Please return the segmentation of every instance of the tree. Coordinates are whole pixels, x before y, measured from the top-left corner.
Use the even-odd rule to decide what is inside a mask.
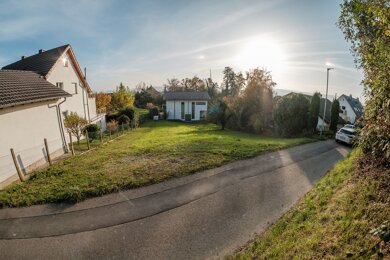
[[[340,105],[338,100],[336,99],[332,102],[331,113],[331,120],[329,129],[336,133],[337,130],[337,126],[339,117]]]
[[[167,79],[167,84],[164,84],[164,88],[168,91],[181,91],[183,90],[180,82],[177,78],[173,78],[171,79]]]
[[[109,111],[111,108],[111,95],[103,93],[98,93],[95,95],[96,101],[96,108],[99,109],[106,109],[104,110]]]
[[[298,135],[303,133],[307,130],[308,126],[307,121],[307,117],[309,113],[310,105],[308,99],[304,95],[300,94],[291,94],[293,95],[284,96],[278,100],[273,112],[273,117],[276,130],[279,135],[284,136],[291,136]]]
[[[231,95],[235,97],[240,95],[242,91],[245,87],[246,83],[246,79],[245,78],[241,72],[235,74],[234,80],[234,84],[231,85]]]
[[[232,91],[232,89],[235,89],[235,79],[236,75],[232,68],[230,67],[225,67],[224,71],[223,72],[223,81],[221,86],[223,95],[230,95]]]
[[[231,117],[232,115],[230,110],[225,99],[226,98],[219,98],[215,103],[210,106],[209,114],[209,118],[208,119],[212,122],[217,124],[221,124],[221,130],[224,130],[226,125]]]
[[[155,100],[154,99],[151,94],[146,90],[148,89],[141,89],[141,90],[135,93],[135,105],[140,108],[145,108],[147,103],[151,103]]]
[[[212,82],[214,81],[210,78],[209,77],[206,81],[206,85],[208,93],[211,99],[214,99],[218,94],[218,83],[216,82]]]
[[[128,107],[133,107],[135,98],[133,92],[127,87],[125,87],[121,82],[120,85],[117,87],[115,92],[113,92],[112,96],[112,100],[111,102],[113,109],[117,110],[122,109]]]
[[[249,130],[259,133],[264,132],[271,124],[272,119],[273,97],[272,99],[273,94],[272,90],[276,83],[272,79],[270,72],[257,68],[247,73],[247,85],[243,93],[243,103],[245,107],[245,112],[244,114],[246,118],[242,120]]]
[[[308,125],[309,123],[309,129],[310,129],[314,132],[315,132],[317,127],[318,121],[319,112],[320,108],[320,94],[319,92],[315,92],[311,100],[310,107],[309,116],[309,120]]]
[[[82,132],[84,128],[88,123],[88,121],[84,118],[80,117],[77,113],[73,112],[72,112],[67,116],[65,117],[64,121],[64,125],[68,132],[77,137],[77,143],[80,144],[80,139],[83,134]]]
[[[355,62],[364,72],[364,79],[362,83],[365,87],[365,93],[367,100],[364,115],[366,123],[362,131],[359,142],[363,152],[367,155],[372,156],[373,161],[389,166],[390,162],[390,147],[389,143],[390,129],[390,89],[389,85],[390,79],[390,6],[388,0],[345,0],[341,6],[342,10],[339,18],[338,25],[343,32],[346,40],[351,42],[351,50],[355,57]]]

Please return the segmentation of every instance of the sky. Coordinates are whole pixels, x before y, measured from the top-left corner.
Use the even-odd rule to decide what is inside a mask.
[[[362,97],[363,88],[360,84],[362,77],[362,72],[356,69],[353,57],[349,50],[350,44],[346,42],[336,23],[340,13],[340,0],[212,0],[182,1],[166,0],[162,1],[146,0],[141,1],[99,0],[56,1],[52,0],[16,1],[0,0],[0,67],[16,61],[23,55],[33,55],[40,49],[49,49],[66,44],[71,44],[80,65],[87,68],[88,81],[94,91],[111,91],[121,82],[131,88],[141,81],[156,86],[161,86],[170,78],[198,77],[207,78],[211,74],[214,81],[221,82],[223,67],[230,66],[235,70],[244,72],[257,67],[270,70],[278,88],[311,93],[318,91],[325,93],[327,63],[335,69],[330,71],[329,84],[329,95],[344,94]]]

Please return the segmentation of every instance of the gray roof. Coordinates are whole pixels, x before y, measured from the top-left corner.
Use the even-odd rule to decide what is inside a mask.
[[[193,92],[183,91],[180,91],[176,92],[166,92],[163,94],[164,100],[210,100],[210,96],[209,96],[208,92]]]
[[[44,79],[38,74],[30,71],[4,70],[0,70],[0,108],[30,103],[49,100],[54,100],[58,99],[62,97],[71,96],[70,94],[60,89]]]
[[[353,98],[352,96],[348,96],[343,94],[343,95],[340,96],[340,98],[343,97],[345,98],[353,110],[354,110],[356,117],[357,118],[361,117],[363,114],[363,107],[358,98]]]
[[[59,58],[70,45],[69,44],[52,49],[30,56],[8,65],[3,67],[3,69],[12,70],[24,70],[33,71],[43,76],[46,76]]]

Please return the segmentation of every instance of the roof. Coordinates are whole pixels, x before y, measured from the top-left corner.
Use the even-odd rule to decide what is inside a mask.
[[[30,56],[3,67],[3,69],[12,70],[23,70],[32,71],[37,73],[45,77],[50,71],[57,61],[67,49],[71,45],[67,44],[53,49],[37,53],[37,54]]]
[[[209,96],[208,92],[193,92],[183,91],[180,91],[176,92],[165,92],[164,95],[164,100],[210,100],[210,96]]]
[[[62,97],[71,96],[70,94],[60,89],[44,79],[38,74],[34,72],[28,71],[6,70],[0,70],[0,108],[42,101],[50,100],[54,100],[58,99]]]
[[[54,66],[60,57],[66,52],[68,53],[71,60],[73,64],[80,79],[83,83],[89,93],[92,92],[86,79],[78,63],[70,44],[68,44],[58,47],[45,51],[40,51],[36,54],[25,58],[11,64],[4,66],[3,69],[12,70],[17,70],[32,71],[37,73],[47,78],[51,71]]]
[[[351,95],[349,96],[343,94],[343,95],[340,96],[339,99],[342,97],[345,98],[353,110],[357,118],[361,117],[363,114],[363,107],[361,103],[358,98],[353,98]]]

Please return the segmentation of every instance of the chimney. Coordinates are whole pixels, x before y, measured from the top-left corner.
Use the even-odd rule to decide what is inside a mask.
[[[87,69],[85,66],[84,71],[84,78],[86,81],[87,75]]]
[[[23,60],[28,56],[23,55],[22,57],[21,55],[21,60]]]
[[[41,50],[40,48],[38,53],[40,54],[44,52],[46,50],[42,49]]]

